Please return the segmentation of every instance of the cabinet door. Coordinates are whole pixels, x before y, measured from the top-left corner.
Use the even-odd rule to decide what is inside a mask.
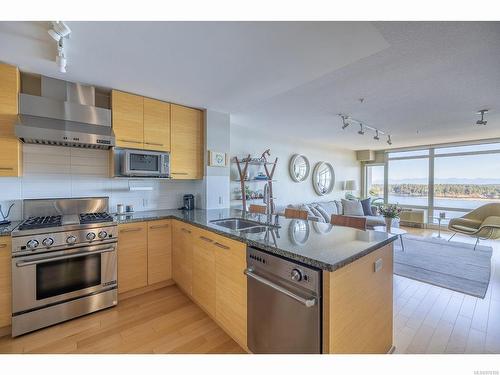
[[[171,228],[171,224],[170,220],[160,220],[148,222],[148,285],[168,280],[172,278],[172,249]]]
[[[116,146],[120,147],[142,149],[144,145],[143,107],[143,97],[136,95],[114,90],[112,92],[112,125],[116,140]]]
[[[158,100],[144,98],[144,149],[160,151],[170,151],[170,103],[163,102]]]
[[[0,64],[0,177],[4,177],[11,176],[16,177],[22,175],[22,145],[15,135],[14,128],[18,112],[19,76],[19,72],[17,68],[13,66],[4,64]]]
[[[173,232],[173,278],[180,288],[189,295],[192,295],[192,272],[193,238],[193,228],[191,225],[183,223],[179,221],[174,221]]]
[[[246,266],[246,245],[242,243],[219,236],[217,236],[216,240],[213,244],[216,248],[216,319],[226,330],[243,348],[247,348],[247,282],[246,277],[243,272]]]
[[[199,230],[195,230],[193,252],[192,290],[193,297],[197,303],[207,311],[211,316],[215,317],[216,292],[215,277],[215,250],[213,244],[214,241],[210,232]]]
[[[171,173],[173,178],[178,179],[201,179],[203,176],[203,150],[204,146],[203,141],[203,112],[199,110],[172,104],[171,107]]]
[[[0,237],[0,327],[5,327],[11,325],[11,240],[10,236]]]
[[[137,223],[123,224],[119,225],[118,250],[118,287],[119,293],[121,293],[145,286],[147,285],[148,270],[147,261],[147,225],[145,222]]]

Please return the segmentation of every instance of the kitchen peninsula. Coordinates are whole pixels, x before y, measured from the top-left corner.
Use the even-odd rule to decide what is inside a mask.
[[[120,243],[129,243],[147,242],[149,247],[154,246],[151,240],[145,239],[160,225],[151,223],[162,223],[167,233],[163,241],[170,241],[172,252],[172,278],[182,290],[210,315],[225,331],[247,351],[247,284],[245,275],[247,246],[321,270],[322,278],[321,291],[322,353],[386,353],[391,351],[393,344],[392,283],[394,236],[383,232],[365,231],[300,220],[279,218],[279,228],[271,227],[261,233],[244,233],[219,226],[215,221],[227,218],[243,218],[245,214],[238,210],[197,210],[189,211],[169,210],[147,211],[117,217],[120,230],[119,239],[119,260],[122,255]],[[131,268],[137,273],[137,256],[129,266],[119,265],[119,291],[129,292],[129,288],[120,279],[120,273],[125,273],[124,267]],[[143,233],[143,240],[129,237],[139,237]],[[257,216],[249,216],[255,220]]]

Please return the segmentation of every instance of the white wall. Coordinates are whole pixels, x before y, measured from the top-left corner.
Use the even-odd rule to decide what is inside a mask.
[[[355,151],[333,147],[329,148],[305,142],[300,139],[288,138],[284,135],[273,134],[271,130],[264,132],[253,129],[231,124],[231,157],[237,156],[242,157],[250,154],[254,157],[261,155],[267,148],[271,148],[271,158],[279,157],[274,178],[278,181],[272,185],[274,194],[277,198],[276,205],[281,206],[292,203],[304,203],[337,199],[345,196],[346,191],[342,191],[344,180],[356,180],[359,188],[360,178],[360,164],[356,159]],[[323,196],[318,196],[315,192],[312,185],[312,170],[318,161],[326,161],[331,163],[334,168],[336,178],[334,189],[330,194]],[[290,158],[297,153],[305,155],[309,160],[311,167],[311,172],[306,181],[299,183],[294,182],[290,177],[288,171]],[[237,166],[232,162],[231,167],[231,196],[234,197],[233,191],[240,184],[233,181],[238,178]],[[250,183],[250,189],[255,190],[253,186],[263,187],[263,183]],[[260,167],[249,167],[251,171],[251,176],[256,173]],[[232,201],[233,207],[241,202]]]
[[[226,208],[230,206],[230,201],[229,197],[230,185],[229,179],[230,171],[229,164],[225,167],[214,167],[208,166],[208,160],[205,161],[205,193],[206,197],[205,208],[209,209]],[[207,110],[205,113],[205,134],[206,144],[204,149],[212,151],[230,153],[230,114]],[[205,157],[208,158],[208,151]]]
[[[22,218],[21,205],[21,199],[96,196],[108,196],[110,200],[110,211],[115,212],[117,203],[133,204],[136,211],[159,209],[176,208],[180,207],[182,203],[182,196],[186,193],[194,194],[198,207],[204,200],[204,189],[202,181],[171,181],[147,179],[108,178],[108,151],[51,146],[23,144],[24,170],[23,177],[17,178],[0,178],[0,203],[5,214],[9,203],[16,203],[9,219],[16,220]],[[153,191],[130,191],[128,186],[151,186]]]

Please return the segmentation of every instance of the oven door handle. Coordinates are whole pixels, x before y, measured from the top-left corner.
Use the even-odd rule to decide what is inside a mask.
[[[28,261],[24,261],[16,262],[16,267],[22,267],[39,264],[51,262],[61,260],[69,259],[86,256],[91,255],[100,254],[115,251],[115,247],[109,247],[100,250],[85,252],[81,252],[73,254],[49,258],[46,258],[38,260]]]
[[[316,299],[314,298],[310,299],[306,299],[292,292],[287,289],[282,287],[279,285],[274,283],[269,280],[258,275],[252,272],[253,271],[250,267],[244,270],[244,274],[249,277],[253,278],[253,279],[274,289],[292,298],[309,308],[316,304]]]

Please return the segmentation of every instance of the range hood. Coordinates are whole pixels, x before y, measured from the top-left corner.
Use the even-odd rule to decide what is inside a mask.
[[[65,81],[42,76],[32,76],[26,75],[26,83],[21,76],[21,92],[19,96],[19,120],[15,128],[16,135],[22,142],[29,143],[100,149],[108,149],[115,145],[115,139],[111,124],[111,112],[109,107],[96,106],[96,91],[95,87]]]

